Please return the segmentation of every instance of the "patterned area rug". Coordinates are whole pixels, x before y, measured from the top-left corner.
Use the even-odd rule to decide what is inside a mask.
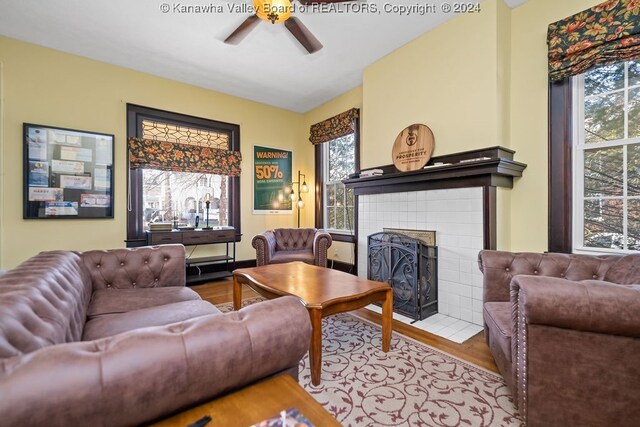
[[[381,352],[381,330],[379,326],[349,314],[339,314],[323,319],[323,353],[322,382],[317,388],[311,384],[308,356],[301,361],[300,372],[300,384],[340,422],[346,426],[524,426],[514,406],[511,395],[501,377],[394,332],[389,353]],[[217,307],[225,312],[232,310],[231,302]],[[243,301],[243,306],[263,300],[259,297]]]

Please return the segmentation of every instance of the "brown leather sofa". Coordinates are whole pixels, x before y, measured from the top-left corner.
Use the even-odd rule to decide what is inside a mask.
[[[296,298],[286,297],[255,304],[225,315],[185,285],[185,251],[182,245],[161,246],[78,253],[66,251],[43,252],[0,276],[0,424],[18,426],[108,425],[115,426],[147,423],[267,377],[286,373],[297,379],[299,362],[309,348],[310,324],[307,312]]]
[[[612,256],[575,255],[551,253],[515,253],[485,250],[479,253],[479,265],[484,274],[484,307],[485,337],[498,367],[514,396],[515,401],[528,426],[640,426],[640,302],[640,255]]]
[[[286,228],[282,228],[266,231],[257,235],[252,240],[252,245],[256,250],[256,261],[258,266],[270,264],[299,261],[323,267],[327,267],[327,257],[328,249],[332,243],[332,236],[326,231],[313,228],[292,229]]]

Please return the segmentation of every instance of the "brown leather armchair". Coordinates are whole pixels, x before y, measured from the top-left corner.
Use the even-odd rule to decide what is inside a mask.
[[[480,251],[478,263],[484,275],[484,307],[485,337],[499,369],[512,392],[516,403],[528,426],[637,426],[640,419],[640,407],[637,403],[640,396],[640,255],[619,255],[603,256]]]
[[[327,267],[327,252],[332,243],[331,235],[326,231],[313,228],[292,229],[284,228],[266,231],[257,235],[252,240],[252,245],[256,250],[256,261],[258,266],[270,264],[299,261],[323,267]]]

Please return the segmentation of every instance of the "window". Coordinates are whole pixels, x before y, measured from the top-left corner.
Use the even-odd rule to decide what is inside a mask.
[[[201,225],[205,224],[207,217],[206,200],[210,200],[208,216],[210,226],[234,226],[238,241],[240,236],[240,184],[238,176],[230,176],[220,173],[209,173],[209,168],[195,172],[180,171],[181,162],[177,158],[181,154],[180,150],[174,150],[175,160],[171,160],[171,167],[155,166],[154,162],[140,168],[130,168],[128,179],[129,190],[127,228],[127,242],[130,247],[141,244],[145,239],[144,233],[152,222],[172,222],[185,226],[194,226],[197,216]],[[128,137],[137,138],[160,145],[164,143],[208,148],[219,153],[224,150],[239,151],[239,126],[235,125],[132,105],[128,105]]]
[[[342,182],[351,174],[359,171],[359,109],[353,108],[315,124],[310,127],[310,142],[315,145],[316,228],[323,228],[330,231],[334,240],[346,242],[355,242],[356,217],[356,205],[353,190],[347,190]]]
[[[355,198],[353,189],[347,189],[342,182],[351,174],[356,172],[356,136],[354,132],[345,136],[334,139],[322,145],[323,181],[323,214],[324,222],[323,227],[333,233],[354,234],[354,202]]]
[[[228,210],[220,207],[228,206],[228,194],[227,177],[223,175],[168,171],[153,169],[142,169],[143,226],[146,231],[150,222],[174,222],[181,226],[195,226],[196,217],[204,224],[208,215],[210,226],[228,226]],[[161,141],[204,144],[217,149],[229,149],[229,137],[227,133],[203,129],[199,129],[162,122],[142,120],[142,138],[147,139]],[[208,195],[210,202],[209,212],[206,212],[205,200]]]
[[[228,211],[219,207],[228,205],[227,177],[221,175],[163,171],[151,169],[142,169],[143,187],[142,191],[143,203],[143,222],[144,230],[148,230],[149,223],[158,222],[177,222],[179,226],[195,225],[196,217],[200,220],[200,224],[204,224],[207,215],[205,201],[208,194],[210,198],[209,225],[214,226],[223,226],[228,225]]]
[[[573,246],[574,250],[621,251],[640,251],[640,62],[628,61],[600,67],[574,78],[573,87],[574,100],[573,171]]]
[[[590,8],[550,24],[547,30],[549,90],[549,134],[549,172],[548,225],[549,251],[570,253],[575,249],[610,251],[629,251],[637,242],[635,211],[633,172],[631,168],[637,137],[633,127],[637,126],[638,108],[637,40],[640,30],[637,19],[622,20],[629,26],[621,26],[616,17],[633,15],[626,2],[607,2]]]

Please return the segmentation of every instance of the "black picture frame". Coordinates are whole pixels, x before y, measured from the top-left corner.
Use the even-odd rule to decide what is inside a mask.
[[[115,138],[113,134],[109,134],[44,125],[23,123],[23,219],[93,219],[114,218],[114,154]]]

